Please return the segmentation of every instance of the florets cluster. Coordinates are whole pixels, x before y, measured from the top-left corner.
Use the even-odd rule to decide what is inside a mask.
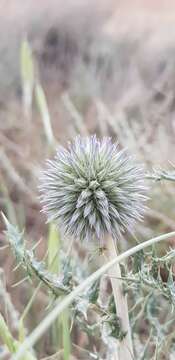
[[[93,237],[102,238],[107,234],[111,234],[114,238],[118,238],[123,231],[132,227],[136,220],[142,219],[144,208],[145,195],[144,176],[143,168],[134,164],[132,159],[127,154],[125,150],[119,151],[117,144],[113,144],[110,138],[105,138],[98,140],[96,136],[92,136],[85,138],[77,137],[73,143],[69,144],[68,150],[60,146],[53,161],[48,160],[46,169],[43,173],[40,187],[43,210],[48,215],[48,221],[56,221],[58,225],[63,227],[65,233],[72,235],[77,238],[84,239],[88,239]]]

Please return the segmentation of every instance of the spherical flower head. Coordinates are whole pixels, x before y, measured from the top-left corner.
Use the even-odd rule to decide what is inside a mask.
[[[73,143],[66,149],[60,146],[53,161],[48,160],[46,169],[42,174],[40,187],[43,210],[48,215],[48,221],[54,221],[63,228],[64,232],[80,239],[87,239],[95,237],[101,239],[108,234],[117,239],[125,229],[131,230],[136,220],[141,220],[144,212],[144,203],[146,199],[145,193],[144,176],[144,172],[142,167],[134,164],[132,158],[126,154],[126,150],[119,151],[117,144],[113,144],[110,138],[105,137],[100,141],[95,135],[85,138],[77,137]]]

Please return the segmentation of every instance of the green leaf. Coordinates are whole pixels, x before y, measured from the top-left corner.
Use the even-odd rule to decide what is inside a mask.
[[[60,236],[59,231],[56,227],[55,224],[50,224],[49,228],[48,241],[48,270],[53,273],[58,274],[59,274],[60,268],[59,250],[60,246]]]
[[[40,84],[36,84],[35,91],[35,96],[37,105],[40,112],[43,124],[46,137],[47,140],[49,145],[52,146],[54,145],[55,141],[52,128],[49,110],[48,107],[44,91]]]
[[[71,349],[71,341],[70,337],[69,322],[69,311],[66,309],[62,314],[62,320],[63,338],[63,343],[64,353],[63,351],[64,356],[64,360],[68,360],[70,359]]]
[[[22,42],[21,49],[20,59],[21,63],[21,75],[23,91],[23,95],[24,107],[27,113],[28,113],[32,103],[32,97],[34,82],[34,66],[32,54],[32,51],[29,44],[26,39]]]
[[[19,350],[20,346],[20,342],[16,341],[13,337],[2,315],[0,313],[0,336],[2,340],[7,347],[10,353],[14,354]],[[32,354],[28,351],[26,351],[23,355],[21,359],[24,360],[37,360],[34,356],[33,354]]]
[[[0,313],[0,336],[10,352],[14,354],[17,349],[17,345],[15,340],[14,340],[2,315]]]
[[[53,323],[62,312],[73,302],[75,298],[79,296],[82,292],[87,290],[97,279],[105,273],[113,266],[117,263],[119,263],[130,256],[134,255],[137,252],[158,242],[167,240],[175,236],[175,231],[170,233],[166,233],[141,243],[123,253],[115,258],[104,265],[102,267],[92,274],[79,285],[72,290],[72,292],[64,298],[61,302],[57,302],[55,306],[51,311],[40,323],[33,331],[24,342],[21,347],[18,353],[13,358],[13,360],[21,359],[22,354],[29,348],[37,342],[44,333]]]
[[[32,88],[34,81],[34,67],[32,53],[29,43],[25,40],[24,40],[21,46],[21,75],[23,83],[28,83]]]

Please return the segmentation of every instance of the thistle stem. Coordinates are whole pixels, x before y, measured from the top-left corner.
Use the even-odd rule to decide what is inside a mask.
[[[40,323],[33,331],[25,340],[20,346],[19,350],[11,360],[17,360],[21,359],[22,355],[24,355],[25,351],[33,346],[41,337],[51,325],[56,318],[61,314],[63,310],[67,308],[74,300],[77,297],[97,280],[101,276],[107,272],[114,265],[119,263],[129,257],[133,255],[144,248],[165,240],[175,237],[175,231],[173,232],[167,233],[153,238],[137,245],[129,249],[123,253],[104,265],[95,272],[88,277],[60,302],[58,302],[52,310]],[[4,215],[3,216],[4,220],[7,228],[8,229],[7,234],[10,239],[10,232],[9,225],[10,225]]]
[[[121,325],[121,328],[122,332],[126,333],[126,335],[123,339],[122,341],[119,341],[118,346],[118,354],[116,354],[116,356],[115,360],[133,360],[133,349],[131,335],[130,325],[129,320],[127,300],[126,296],[123,292],[121,279],[121,272],[119,263],[117,263],[107,271],[111,279],[111,281],[116,309],[117,316],[119,317]],[[116,246],[113,239],[109,238],[107,242],[107,246],[108,260],[111,260],[117,257],[118,254]]]

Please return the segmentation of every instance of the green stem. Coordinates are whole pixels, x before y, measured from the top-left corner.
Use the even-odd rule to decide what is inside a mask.
[[[70,294],[66,296],[62,302],[57,304],[54,308],[40,323],[34,330],[26,339],[21,346],[17,354],[14,356],[12,360],[21,359],[22,354],[29,348],[33,346],[44,333],[51,325],[62,311],[71,304],[76,297],[90,286],[101,276],[104,274],[114,265],[121,262],[130,256],[141,250],[145,248],[161,241],[166,240],[170,238],[175,237],[175,231],[165,234],[161,235],[139,244],[136,246],[128,250],[111,261],[104,265],[94,273],[90,275],[87,279],[74,289]]]
[[[11,354],[18,352],[20,348],[20,342],[16,341],[13,337],[2,315],[0,313],[0,337],[8,349]],[[20,358],[23,360],[38,360],[32,354],[25,350],[23,353],[23,356]]]

